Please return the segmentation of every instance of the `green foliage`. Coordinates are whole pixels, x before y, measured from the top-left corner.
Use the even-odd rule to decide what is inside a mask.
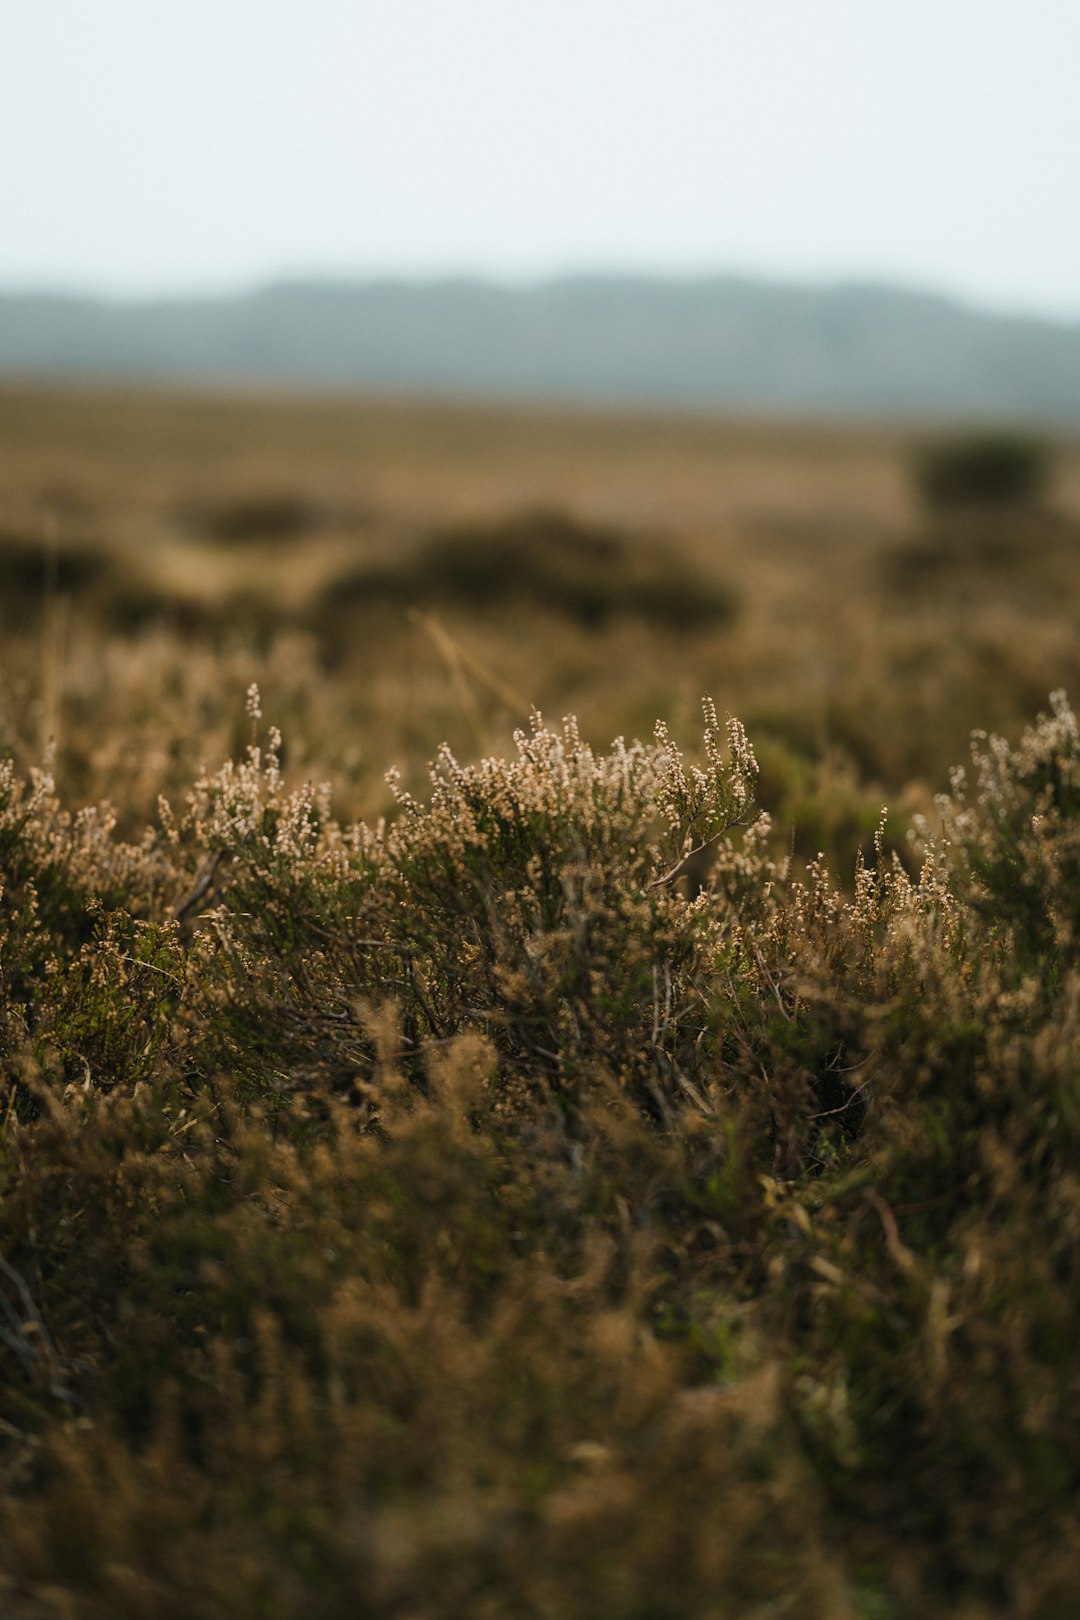
[[[1043,491],[1049,468],[1049,454],[1045,443],[1016,433],[987,431],[945,440],[922,448],[915,457],[914,472],[919,492],[934,511],[961,507],[1014,508],[1032,504]]]

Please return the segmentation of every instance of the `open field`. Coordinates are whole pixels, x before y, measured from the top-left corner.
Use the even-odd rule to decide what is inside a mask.
[[[1024,506],[928,512],[910,474],[916,432],[419,404],[64,391],[5,386],[0,399],[0,1305],[0,1612],[24,1620],[345,1620],[518,1620],[1071,1620],[1080,1583],[1080,1180],[1080,732],[1063,692],[1080,693],[1080,444],[1057,444],[1046,494]]]
[[[574,711],[591,741],[648,732],[657,714],[685,726],[704,691],[745,721],[762,755],[762,799],[804,852],[853,855],[855,829],[866,835],[883,799],[904,806],[941,787],[976,725],[1015,731],[1057,685],[1078,686],[1080,446],[1062,446],[1046,511],[1012,527],[1003,545],[932,529],[914,496],[908,461],[917,434],[507,409],[15,390],[0,392],[0,569],[8,567],[0,740],[25,760],[54,734],[60,782],[88,799],[117,790],[136,815],[236,746],[243,691],[255,677],[299,767],[309,760],[332,780],[348,813],[385,809],[384,771],[393,763],[416,783],[433,748],[445,738],[465,755],[504,749],[533,706],[552,717]],[[520,516],[538,510],[612,536],[612,556],[568,559],[577,581],[484,594],[474,591],[476,560],[423,589],[411,575],[418,552],[454,527],[509,528],[504,547],[478,563],[486,578],[502,574]],[[44,628],[36,560],[53,545],[76,561],[69,584],[62,568]],[[615,585],[633,569],[658,612],[620,611]]]

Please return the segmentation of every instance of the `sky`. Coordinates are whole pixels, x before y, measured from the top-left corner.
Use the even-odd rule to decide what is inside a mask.
[[[424,0],[36,0],[7,8],[0,52],[0,288],[49,287],[136,297],[239,289],[286,277],[460,274],[529,280],[566,271],[735,272],[798,280],[883,280],[939,290],[987,307],[1080,319],[1080,94],[1080,0]]]

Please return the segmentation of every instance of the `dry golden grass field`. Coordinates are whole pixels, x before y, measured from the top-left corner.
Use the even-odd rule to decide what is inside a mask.
[[[0,740],[24,760],[54,737],[60,782],[78,796],[119,795],[135,813],[237,744],[243,692],[255,677],[299,767],[316,760],[353,813],[385,808],[384,772],[391,764],[422,780],[423,762],[444,738],[466,756],[504,748],[534,706],[550,718],[574,711],[591,741],[648,732],[657,714],[684,726],[706,691],[749,726],[762,760],[761,798],[803,851],[853,854],[853,839],[873,826],[882,797],[904,807],[943,787],[974,726],[1016,730],[1058,685],[1074,690],[1080,657],[1080,444],[1060,444],[1043,509],[1013,517],[931,519],[921,508],[911,475],[912,450],[934,434],[867,427],[802,426],[514,407],[6,387],[0,393],[0,591],[3,643]],[[37,558],[56,556],[55,572],[42,583]],[[458,543],[430,562],[448,534]]]

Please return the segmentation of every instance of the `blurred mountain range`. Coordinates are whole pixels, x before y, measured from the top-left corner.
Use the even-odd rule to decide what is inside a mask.
[[[989,418],[1066,424],[1080,422],[1080,325],[982,312],[941,296],[876,285],[803,286],[730,276],[690,279],[598,276],[570,276],[524,287],[475,280],[284,282],[241,296],[121,302],[45,293],[0,293],[0,374],[36,377],[179,380],[716,408],[761,413]]]

